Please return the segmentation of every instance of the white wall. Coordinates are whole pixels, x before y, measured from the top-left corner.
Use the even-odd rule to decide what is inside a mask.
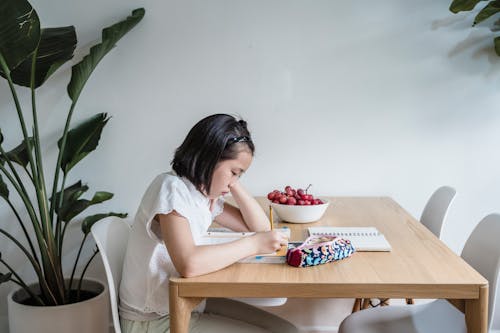
[[[492,33],[485,27],[471,28],[472,14],[454,15],[448,11],[449,1],[293,1],[264,0],[259,1],[217,0],[206,1],[126,0],[89,1],[33,0],[44,26],[76,25],[80,46],[86,48],[98,38],[101,28],[125,16],[135,7],[144,6],[147,11],[145,19],[100,64],[81,97],[75,116],[77,121],[99,112],[107,112],[113,116],[103,135],[99,149],[77,167],[68,183],[82,178],[94,190],[110,190],[116,197],[100,210],[126,211],[133,215],[145,187],[156,174],[168,169],[173,152],[193,124],[206,115],[218,112],[241,114],[249,123],[257,148],[254,164],[242,180],[256,196],[285,185],[302,186],[313,183],[313,193],[320,195],[390,195],[418,219],[427,199],[435,188],[445,183],[457,187],[458,193],[444,231],[444,240],[458,253],[472,228],[487,213],[499,211],[500,171],[500,116],[498,112],[500,62],[492,50]],[[39,90],[39,109],[47,159],[55,158],[55,143],[69,105],[65,90],[69,77],[68,66]],[[294,318],[303,327],[332,328],[349,311],[350,303],[329,301],[312,305],[319,312]],[[7,147],[17,145],[19,136],[16,120],[6,83],[0,81],[0,114]],[[2,239],[0,250],[20,268],[24,259]],[[0,209],[0,224],[13,231],[8,210],[4,204]],[[297,314],[305,309],[292,300],[282,314]],[[0,286],[0,315],[6,313],[5,297],[8,287]],[[71,248],[78,240],[78,226],[67,241]],[[99,264],[95,262],[93,275],[101,275]],[[28,99],[27,91],[20,94]]]

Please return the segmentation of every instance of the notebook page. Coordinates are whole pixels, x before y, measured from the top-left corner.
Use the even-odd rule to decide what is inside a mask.
[[[338,227],[325,226],[321,227],[309,227],[308,230],[310,235],[328,235],[340,237],[350,240],[357,251],[390,251],[391,247],[384,235],[379,232],[375,227]]]
[[[210,228],[201,238],[198,245],[212,245],[230,242],[255,234],[255,232],[237,232],[224,228]],[[242,259],[238,262],[249,263],[282,263],[286,262],[287,245],[283,245],[279,251],[267,254],[263,254]],[[276,230],[285,234],[290,239],[291,232],[290,228],[277,228]]]

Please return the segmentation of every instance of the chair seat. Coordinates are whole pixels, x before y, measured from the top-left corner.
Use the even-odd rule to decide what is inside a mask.
[[[447,332],[454,333],[467,333],[464,315],[445,300],[437,300],[426,304],[414,305],[393,306],[381,308],[372,308],[356,312],[347,317],[340,326],[338,333],[443,333]]]

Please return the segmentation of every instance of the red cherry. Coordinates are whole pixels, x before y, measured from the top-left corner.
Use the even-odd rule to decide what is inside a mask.
[[[304,200],[304,204],[307,205],[311,205],[311,202],[308,200]]]
[[[279,200],[276,200],[276,199],[271,202],[278,204],[279,204]]]
[[[288,199],[287,198],[285,195],[281,195],[279,198],[279,203],[284,204],[286,203]]]
[[[305,201],[303,200],[299,200],[298,199],[297,204],[303,206],[301,205],[305,205]]]
[[[288,205],[296,205],[297,202],[295,198],[293,197],[288,197],[287,202]]]
[[[272,201],[273,200],[275,196],[275,192],[270,192],[269,194],[268,192],[267,198]]]
[[[305,193],[303,189],[298,189],[297,192],[298,195],[302,197]]]

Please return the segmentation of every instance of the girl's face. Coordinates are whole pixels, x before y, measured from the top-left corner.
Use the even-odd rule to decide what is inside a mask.
[[[231,187],[248,168],[250,166],[253,157],[251,153],[245,150],[241,150],[238,154],[236,158],[219,162],[216,166],[212,178],[211,187],[208,196],[210,199],[214,199],[222,195],[229,193]]]

